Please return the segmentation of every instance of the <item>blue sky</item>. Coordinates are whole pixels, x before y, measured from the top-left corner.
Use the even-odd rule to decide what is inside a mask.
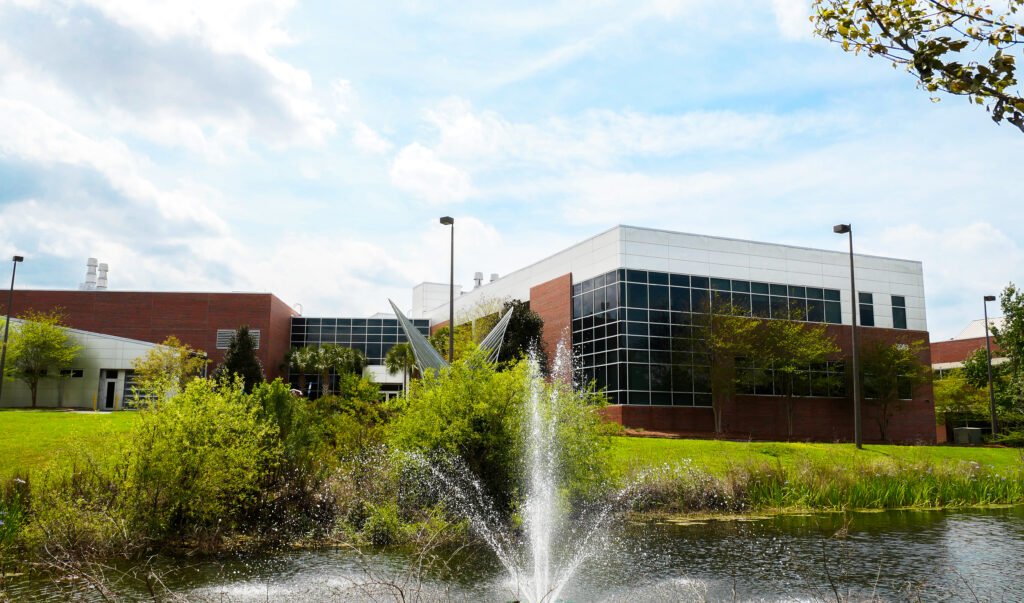
[[[74,288],[83,276],[87,256],[109,263],[112,289],[271,291],[310,315],[362,315],[385,309],[387,296],[408,306],[415,282],[447,280],[447,230],[436,222],[439,215],[456,216],[457,282],[470,283],[473,271],[506,273],[619,223],[842,250],[846,241],[830,232],[836,222],[853,222],[860,252],[923,260],[932,339],[949,338],[981,313],[981,297],[1022,279],[1020,168],[1024,136],[956,97],[934,102],[905,74],[878,60],[849,55],[810,35],[809,1],[703,2],[682,0],[509,3],[493,2],[294,3],[287,0],[139,2],[135,0],[0,0],[0,252],[28,257],[18,274],[21,287]]]

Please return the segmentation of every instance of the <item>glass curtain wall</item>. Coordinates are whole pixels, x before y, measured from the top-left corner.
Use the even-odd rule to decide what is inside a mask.
[[[620,269],[574,284],[573,289],[573,350],[579,364],[578,377],[587,382],[594,380],[599,388],[605,388],[611,403],[689,406],[711,406],[711,392],[708,365],[701,351],[701,328],[693,313],[720,304],[729,304],[750,316],[766,318],[789,318],[797,314],[809,322],[841,324],[840,290],[636,270]],[[834,363],[812,368],[808,383],[827,383],[821,387],[808,387],[808,395],[838,395],[834,376],[843,369]]]

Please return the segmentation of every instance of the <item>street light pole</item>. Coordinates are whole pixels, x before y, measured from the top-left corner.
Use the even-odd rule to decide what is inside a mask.
[[[448,216],[440,217],[440,224],[451,227],[450,266],[450,295],[449,306],[450,312],[449,327],[448,361],[450,365],[453,361],[454,343],[454,331],[455,327],[454,322],[454,218]]]
[[[986,346],[988,386],[990,401],[990,412],[992,431],[993,436],[998,435],[998,426],[994,393],[992,371],[992,357],[989,333],[989,323],[987,315],[987,303],[996,299],[994,295],[987,295],[983,298]]]
[[[2,400],[2,395],[4,380],[9,327],[11,314],[11,308],[13,301],[13,295],[16,272],[17,265],[24,260],[23,256],[14,255],[12,259],[13,263],[11,281],[8,300],[5,310],[5,318],[3,340],[3,346],[0,350],[0,400]]]
[[[833,231],[838,234],[848,234],[849,244],[852,318],[852,362],[854,421],[854,441],[857,449],[863,449],[859,370],[858,366],[858,335],[857,312],[859,302],[855,284],[854,259],[851,224],[840,224],[834,226]]]

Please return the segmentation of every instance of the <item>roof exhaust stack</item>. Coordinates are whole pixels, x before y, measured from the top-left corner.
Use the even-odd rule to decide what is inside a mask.
[[[478,288],[482,286],[483,277],[483,273],[481,272],[475,272],[474,274],[474,278],[475,288]]]
[[[99,274],[98,278],[95,284],[95,290],[107,290],[108,282],[108,263],[100,263],[98,266]]]
[[[497,281],[499,277],[499,273],[491,273],[490,276],[490,283],[493,283]]]
[[[90,257],[87,261],[87,271],[85,281],[79,285],[79,290],[95,290],[97,283],[97,273],[98,259]]]

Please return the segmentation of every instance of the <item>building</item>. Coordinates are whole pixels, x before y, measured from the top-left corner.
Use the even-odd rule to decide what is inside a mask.
[[[959,368],[963,366],[965,360],[977,350],[986,348],[986,331],[984,319],[977,319],[968,324],[956,337],[943,341],[935,341],[931,343],[931,357],[933,370],[940,372]],[[989,330],[993,364],[999,364],[1008,360],[1001,356],[1001,352]],[[1002,318],[990,318],[989,325],[998,328],[1002,326]]]
[[[233,334],[240,326],[249,326],[255,342],[258,356],[269,379],[285,375],[282,365],[290,343],[291,319],[299,314],[273,294],[263,293],[136,292],[104,290],[16,290],[12,304],[15,316],[30,310],[63,312],[66,326],[76,329],[158,344],[173,334],[184,343],[208,353],[212,368],[221,362]],[[0,314],[6,313],[5,300],[0,300]]]
[[[456,323],[463,323],[490,313],[510,298],[525,301],[545,322],[543,343],[552,358],[560,339],[570,342],[583,380],[595,382],[609,397],[608,416],[624,425],[653,431],[698,434],[714,433],[708,372],[692,349],[700,336],[694,321],[695,310],[720,298],[768,320],[796,306],[809,322],[824,324],[846,355],[851,350],[852,301],[849,288],[849,255],[841,252],[625,226],[617,226],[503,277],[493,274],[486,284],[478,272],[472,290],[459,290],[455,302]],[[366,318],[301,316],[272,294],[119,292],[106,290],[15,292],[15,311],[63,309],[71,327],[159,344],[170,334],[210,354],[212,365],[221,361],[231,332],[246,324],[259,336],[259,355],[269,378],[287,375],[284,358],[290,346],[337,344],[361,349],[371,363],[367,370],[390,396],[400,390],[401,375],[390,375],[381,365],[390,347],[406,339],[394,315],[380,314]],[[858,315],[862,340],[894,342],[928,341],[922,266],[918,261],[856,255]],[[852,405],[842,356],[810,368],[794,413],[794,438],[829,441],[852,439]],[[724,427],[733,438],[785,438],[788,423],[783,399],[772,383],[745,389],[723,411]],[[909,394],[888,426],[895,440],[933,442],[936,436],[930,383]],[[422,333],[442,328],[449,321],[448,283],[422,283],[413,288],[411,318]],[[877,409],[867,400],[863,417],[866,439],[878,438]],[[311,390],[320,389],[316,374],[305,376]],[[295,385],[300,376],[289,375]]]
[[[45,378],[40,381],[37,396],[37,408],[72,408],[102,410],[118,410],[132,406],[135,377],[132,368],[134,360],[161,346],[152,343],[76,329],[68,329],[70,336],[81,349],[74,363],[57,378]],[[31,391],[26,383],[16,380],[11,380],[4,383],[0,407],[31,407]],[[23,321],[13,318],[10,325],[14,328]]]
[[[711,298],[725,296],[732,302],[763,318],[795,305],[802,309],[808,321],[825,324],[845,353],[851,349],[852,302],[849,290],[849,257],[847,253],[625,226],[618,226],[538,262],[466,292],[455,298],[456,323],[467,321],[499,300],[513,298],[525,301],[545,320],[544,345],[553,354],[560,338],[570,338],[584,378],[609,392],[610,416],[624,425],[656,431],[709,434],[714,429],[707,369],[694,364],[692,351],[677,343],[693,337],[693,312]],[[863,339],[893,342],[928,341],[922,267],[917,261],[857,255],[858,315]],[[828,363],[820,367],[808,367],[823,378],[809,380],[795,412],[795,437],[822,440],[852,439],[852,407],[839,363]],[[738,395],[723,414],[727,432],[739,437],[772,438],[786,435],[786,419],[780,397],[770,388]],[[889,426],[895,440],[934,442],[935,432],[931,385],[913,391]],[[437,284],[423,283],[414,295],[413,318],[427,318],[434,329],[447,324],[449,313],[447,300],[431,308],[416,301],[440,298]],[[865,438],[878,437],[873,405],[864,404]]]

